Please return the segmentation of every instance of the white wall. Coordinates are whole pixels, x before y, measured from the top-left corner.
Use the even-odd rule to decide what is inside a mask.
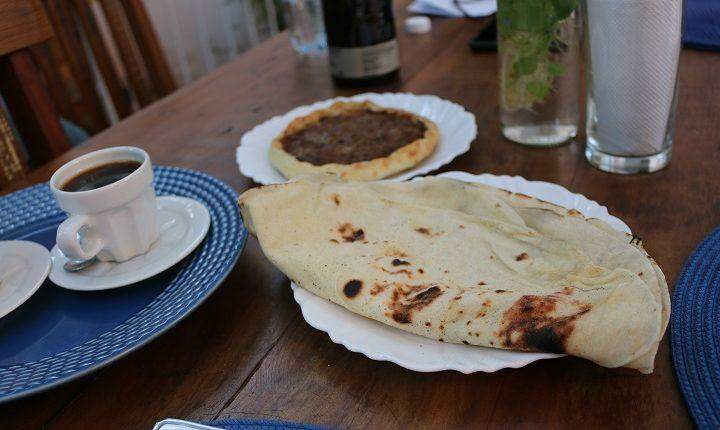
[[[146,6],[159,37],[169,63],[178,84],[183,85],[196,79],[274,34],[278,31],[274,0],[144,0]]]

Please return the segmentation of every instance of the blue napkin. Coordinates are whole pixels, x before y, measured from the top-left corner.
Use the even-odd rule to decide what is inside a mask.
[[[685,46],[698,49],[713,50],[720,50],[720,0],[685,0],[684,9],[684,18],[683,41]]]

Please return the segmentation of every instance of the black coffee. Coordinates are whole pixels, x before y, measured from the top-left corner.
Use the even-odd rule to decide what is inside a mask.
[[[119,161],[101,165],[81,173],[64,183],[61,187],[62,191],[73,192],[88,191],[103,187],[118,181],[131,174],[141,166],[141,162],[132,160],[126,161]]]

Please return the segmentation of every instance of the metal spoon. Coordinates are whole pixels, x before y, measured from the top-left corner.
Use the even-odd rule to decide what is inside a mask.
[[[63,266],[64,270],[71,272],[77,272],[83,270],[88,267],[92,265],[98,261],[96,257],[86,260],[73,261],[69,260]]]

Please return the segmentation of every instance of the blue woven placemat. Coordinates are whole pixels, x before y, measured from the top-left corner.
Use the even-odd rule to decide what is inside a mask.
[[[692,48],[710,50],[720,50],[720,1],[716,0],[685,0],[684,6],[683,41],[685,45]]]
[[[720,315],[718,311],[720,296],[720,228],[716,228],[697,248],[686,263],[674,291],[672,303],[673,307],[671,321],[671,346],[674,365],[680,386],[689,410],[698,427],[702,429],[720,429],[720,334]]]
[[[227,430],[332,430],[327,427],[322,427],[311,424],[298,423],[283,421],[267,420],[245,419],[225,419],[223,420],[218,420],[207,423],[209,425]]]

